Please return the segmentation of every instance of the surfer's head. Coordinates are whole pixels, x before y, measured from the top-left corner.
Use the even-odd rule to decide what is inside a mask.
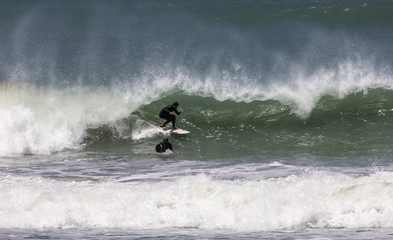
[[[173,104],[174,107],[178,107],[179,105],[179,104],[176,100]]]
[[[165,137],[163,140],[164,142],[168,142],[169,141],[168,137]]]

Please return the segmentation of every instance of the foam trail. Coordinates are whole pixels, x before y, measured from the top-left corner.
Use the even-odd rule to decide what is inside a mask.
[[[224,180],[214,179],[204,174],[179,177],[172,180],[162,181],[125,182],[108,180],[102,181],[58,181],[35,177],[14,177],[0,178],[0,188],[2,195],[0,199],[0,228],[126,228],[137,229],[186,228],[213,229],[226,229],[238,231],[263,231],[267,230],[317,228],[358,228],[393,227],[393,209],[392,205],[393,193],[393,174],[388,172],[380,172],[367,176],[354,177],[324,172],[314,172],[301,176],[292,176],[262,180]]]
[[[141,120],[137,120],[137,121],[132,132],[131,138],[134,140],[138,140],[146,138],[150,138],[154,136],[159,134],[163,134],[163,131],[156,126],[154,126],[151,124]]]

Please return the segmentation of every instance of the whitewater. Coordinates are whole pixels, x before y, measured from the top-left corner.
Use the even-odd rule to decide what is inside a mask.
[[[393,121],[393,32],[392,3],[388,1],[236,1],[56,1],[36,0],[32,1],[3,1],[0,5],[0,174],[0,238],[9,239],[247,239],[390,239],[393,233],[393,162],[391,146]],[[165,135],[157,126],[164,121],[157,116],[161,108],[178,101],[183,113],[176,117],[176,125],[192,132],[184,136]],[[154,146],[167,136],[174,148],[173,153],[157,154]]]
[[[157,182],[142,179],[136,176],[119,178],[114,180],[102,179],[71,181],[64,179],[55,181],[39,177],[21,178],[8,178],[8,182],[2,182],[1,187],[3,197],[1,211],[8,218],[2,218],[1,224],[3,228],[48,228],[61,229],[78,228],[151,229],[172,228],[229,229],[237,231],[299,230],[306,228],[387,228],[393,226],[392,218],[393,210],[391,205],[392,191],[392,173],[381,172],[359,177],[353,177],[320,171],[312,171],[300,176],[292,176],[257,180],[239,179],[231,180],[219,179],[212,169],[208,172],[214,176],[209,176],[204,173],[179,177],[166,177]]]

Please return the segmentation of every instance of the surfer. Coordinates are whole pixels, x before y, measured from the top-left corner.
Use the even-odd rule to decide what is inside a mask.
[[[168,149],[172,151],[172,145],[169,141],[168,137],[165,137],[162,142],[156,145],[156,152],[161,153],[165,152]]]
[[[159,116],[161,118],[166,120],[166,122],[160,125],[160,127],[164,128],[166,124],[170,122],[172,122],[172,126],[173,130],[176,130],[175,123],[176,116],[174,115],[175,113],[178,115],[183,112],[183,110],[177,111],[177,106],[178,108],[179,104],[178,102],[175,102],[171,105],[169,105],[165,107],[160,111]]]

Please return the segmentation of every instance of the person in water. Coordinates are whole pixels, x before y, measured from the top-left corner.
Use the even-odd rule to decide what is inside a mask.
[[[165,137],[162,142],[156,145],[156,152],[161,153],[165,152],[168,149],[172,151],[172,145],[169,141],[168,137]]]
[[[159,126],[161,127],[165,127],[166,124],[170,122],[172,122],[172,126],[173,130],[176,130],[175,124],[176,116],[174,115],[175,113],[178,115],[183,112],[183,110],[177,111],[177,106],[178,108],[179,104],[178,102],[175,102],[171,105],[169,105],[165,107],[160,111],[159,116],[161,118],[166,120],[167,121]]]

